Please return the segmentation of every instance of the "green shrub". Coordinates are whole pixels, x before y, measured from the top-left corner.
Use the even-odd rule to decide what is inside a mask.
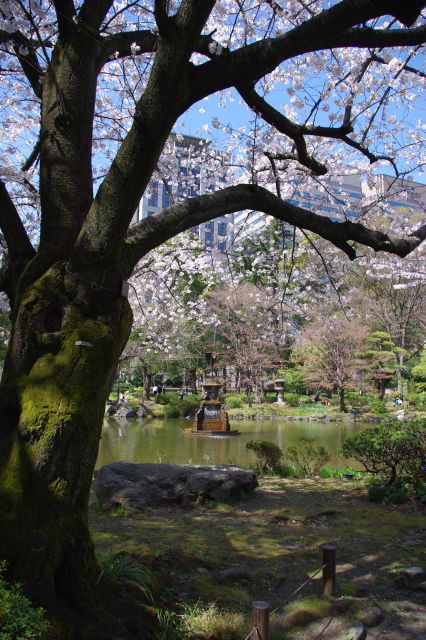
[[[380,476],[386,480],[388,485],[392,484],[402,477],[410,478],[414,481],[422,476],[422,465],[424,461],[426,452],[426,419],[397,421],[389,423],[377,425],[359,432],[345,442],[342,449],[344,457],[353,457],[363,465],[366,471]]]
[[[228,395],[230,396],[226,396],[226,406],[230,408],[241,408],[243,407],[244,401],[243,397],[238,395]]]
[[[273,470],[273,475],[283,478],[300,478],[302,475],[300,469],[293,465],[287,464],[278,464]]]
[[[329,461],[330,457],[328,451],[321,445],[316,445],[312,439],[309,439],[301,439],[301,445],[297,447],[289,447],[284,451],[290,460],[302,473],[306,477],[318,475],[321,468]]]
[[[288,392],[284,393],[284,400],[289,406],[293,407],[297,407],[299,404],[299,398],[298,394],[294,393],[293,393]]]
[[[381,415],[386,414],[387,410],[386,408],[386,404],[385,400],[380,400],[376,398],[372,400],[371,399],[370,406],[371,412],[376,415]]]
[[[6,566],[5,561],[0,561],[0,640],[35,640],[42,639],[49,626],[45,616],[44,610],[40,608],[34,608],[31,603],[22,592],[22,588],[20,584],[9,584],[3,576]]]
[[[200,405],[200,399],[198,396],[190,395],[186,395],[183,399],[178,401],[177,406],[181,417],[185,417],[191,414],[195,414],[198,409],[199,409]]]
[[[422,392],[418,394],[417,393],[414,404],[417,409],[422,411],[426,411],[426,392]]]
[[[246,444],[246,448],[255,452],[255,453],[258,458],[261,470],[266,471],[266,470],[273,471],[277,466],[282,456],[282,452],[279,446],[272,442],[260,440],[251,440]]]
[[[154,396],[154,402],[157,404],[165,405],[173,403],[178,400],[178,396],[177,394],[167,393],[161,393],[161,394]]]
[[[409,492],[406,487],[398,482],[393,483],[395,484],[388,485],[373,483],[368,490],[368,500],[375,503],[394,504],[404,504],[409,498]]]
[[[361,408],[365,407],[371,402],[372,398],[366,395],[361,395],[357,392],[349,391],[345,393],[345,398],[352,407]]]
[[[175,403],[168,403],[164,405],[164,416],[167,418],[176,418],[180,417],[180,409],[177,403],[179,402],[177,399]]]

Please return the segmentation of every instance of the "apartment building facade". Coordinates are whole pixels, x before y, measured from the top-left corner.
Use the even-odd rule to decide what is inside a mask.
[[[220,154],[215,150],[211,155],[210,142],[204,139],[185,135],[173,134],[169,141],[165,156],[141,200],[132,220],[132,224],[149,217],[171,204],[224,187],[226,183],[224,173],[220,170],[221,160]],[[232,235],[233,213],[191,228],[192,232],[196,235],[206,248],[215,248],[221,251],[226,251],[229,247]]]

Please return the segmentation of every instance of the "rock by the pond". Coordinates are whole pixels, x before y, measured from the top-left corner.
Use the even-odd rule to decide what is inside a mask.
[[[131,405],[125,400],[119,400],[111,401],[111,400],[107,402],[105,412],[109,416],[113,416],[118,419],[130,419],[139,417],[143,417],[146,413],[146,409],[145,405],[141,404],[137,410],[133,409]]]
[[[225,500],[256,488],[258,484],[256,474],[252,471],[243,470],[233,465],[209,466],[200,466],[146,463],[140,464],[125,462],[116,462],[104,466],[98,470],[94,482],[94,489],[98,500],[103,508],[111,508],[121,504],[125,509],[138,510],[150,506],[179,504],[204,500]]]
[[[411,411],[411,412],[404,409],[403,409],[396,411],[396,416],[398,420],[400,420],[413,419],[417,417],[416,413]]]

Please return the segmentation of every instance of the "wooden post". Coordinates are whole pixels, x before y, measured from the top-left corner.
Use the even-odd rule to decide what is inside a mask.
[[[335,596],[336,590],[336,546],[329,544],[322,546],[322,550],[323,568],[323,595],[330,596]]]
[[[270,607],[269,603],[262,601],[256,601],[252,603],[252,623],[254,628],[257,629],[257,636],[255,633],[254,638],[256,640],[269,640],[269,615],[271,607]]]

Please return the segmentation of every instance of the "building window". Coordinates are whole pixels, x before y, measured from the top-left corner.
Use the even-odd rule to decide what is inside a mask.
[[[153,182],[150,186],[150,194],[148,200],[148,205],[152,207],[157,207],[158,205],[158,186],[159,188],[158,182]]]
[[[162,200],[162,207],[164,208],[169,206],[171,202],[170,192],[169,189],[164,187],[163,191]]]
[[[219,222],[218,225],[218,236],[222,236],[223,237],[227,235],[227,223],[223,222]]]

